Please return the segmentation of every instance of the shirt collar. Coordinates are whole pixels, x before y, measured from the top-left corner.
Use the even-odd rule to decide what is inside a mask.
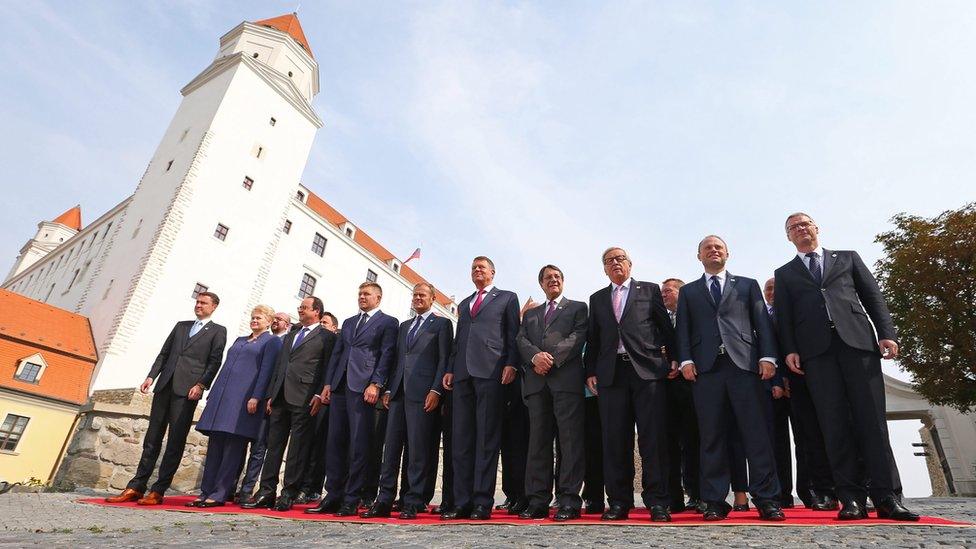
[[[193,322],[200,322],[201,327],[205,325],[211,321],[210,316],[206,318],[201,319],[197,319]]]
[[[624,283],[619,285],[615,283],[611,282],[612,290],[616,291],[621,287],[629,291],[629,288],[633,280],[632,278],[628,278]]]
[[[548,309],[550,303],[554,302],[557,307],[560,302],[563,298],[561,294],[552,300],[547,299],[544,303],[544,306]]]
[[[425,312],[421,314],[416,315],[416,316],[422,318],[421,323],[427,320],[427,319],[433,312],[433,308],[429,309]],[[415,317],[414,322],[416,322],[416,318]]]
[[[812,253],[816,253],[821,260],[823,259],[824,255],[822,246],[818,246]],[[806,257],[806,253],[798,252],[797,255],[802,261],[806,262],[809,258]],[[806,252],[809,253],[811,252]]]
[[[713,276],[718,276],[719,282],[724,284],[727,276],[727,271],[724,269],[718,273],[714,274],[704,273],[704,277],[706,282],[710,282]]]
[[[301,326],[298,330],[307,329],[306,335],[307,334],[319,327],[320,327],[320,323],[315,323],[311,325],[306,327],[307,326]]]
[[[360,310],[359,314],[360,316],[364,313],[368,314],[367,315],[367,318],[372,318],[380,309],[380,307],[377,307],[370,310],[364,311]]]
[[[480,290],[484,292],[484,296],[486,296],[491,293],[491,292],[494,288],[494,284],[486,286],[483,290]],[[478,292],[477,288],[476,287],[475,298],[476,300]]]

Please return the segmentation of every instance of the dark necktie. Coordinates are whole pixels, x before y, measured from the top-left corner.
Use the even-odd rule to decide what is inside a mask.
[[[303,340],[309,331],[309,327],[303,327],[295,339],[293,344],[293,348],[297,347]]]
[[[549,324],[553,315],[555,311],[556,307],[555,301],[550,301],[549,306],[546,312],[544,317],[544,321],[545,325]]]
[[[806,257],[809,258],[809,269],[811,274],[818,285],[822,284],[822,275],[821,268],[819,260],[819,255],[815,252],[806,253]]]
[[[483,290],[479,290],[476,299],[471,308],[470,312],[472,317],[476,316],[478,313],[482,304],[485,291]]]
[[[721,286],[720,285],[718,275],[714,275],[711,277],[710,292],[713,300],[716,306],[720,304],[722,296]]]
[[[407,345],[410,346],[412,345],[416,337],[418,330],[422,323],[422,315],[418,315],[415,321],[413,326],[408,334],[407,339]]]
[[[356,336],[358,336],[361,330],[367,319],[367,313],[363,312],[357,324],[354,334]]]

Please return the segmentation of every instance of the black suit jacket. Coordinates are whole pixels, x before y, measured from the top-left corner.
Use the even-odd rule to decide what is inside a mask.
[[[392,399],[402,393],[407,400],[423,403],[430,390],[439,394],[443,392],[442,382],[453,343],[453,328],[450,320],[431,314],[423,322],[411,344],[407,345],[407,336],[415,319],[404,321],[399,328],[397,343],[396,363],[388,390]]]
[[[500,380],[503,366],[517,366],[519,358],[516,339],[519,328],[519,307],[517,295],[511,291],[501,290],[495,287],[483,298],[478,314],[472,318],[469,307],[477,293],[473,294],[459,304],[459,315],[457,332],[452,353],[448,366],[448,373],[453,373],[456,380],[463,380],[471,377]]]
[[[147,377],[156,379],[156,389],[164,387],[172,381],[171,388],[175,394],[186,396],[191,388],[198,383],[209,389],[220,367],[227,336],[226,327],[210,321],[206,324],[190,339],[189,332],[195,321],[179,321],[172,330],[153,364]]]
[[[896,340],[896,332],[882,294],[874,277],[855,251],[836,251],[824,249],[824,272],[822,284],[818,285],[801,259],[797,257],[775,271],[775,304],[780,345],[784,354],[799,353],[801,361],[828,351],[831,341],[830,319],[834,322],[838,335],[850,347],[866,351],[879,352],[878,339]]]
[[[522,359],[523,376],[522,391],[524,397],[540,392],[546,385],[552,391],[583,393],[585,369],[582,358],[582,348],[586,341],[587,319],[587,307],[585,303],[571,300],[561,297],[547,326],[545,322],[546,304],[541,305],[526,312],[523,317],[517,340]],[[534,372],[531,360],[539,352],[547,352],[554,357],[554,364],[545,377]]]
[[[607,386],[613,383],[618,344],[621,339],[639,378],[646,380],[665,379],[670,369],[669,360],[664,350],[674,350],[674,330],[663,301],[659,286],[655,283],[633,280],[628,295],[620,323],[614,317],[610,285],[591,295],[589,309],[590,314],[585,357],[587,376],[597,376],[599,386]]]
[[[325,370],[336,343],[337,335],[319,326],[305,336],[298,345],[293,348],[294,341],[301,329],[292,331],[283,338],[283,344],[276,363],[274,373],[265,397],[272,400],[283,395],[286,404],[297,407],[303,407],[309,404],[313,395],[320,393],[324,386]]]
[[[698,373],[706,373],[712,369],[717,358],[720,345],[724,345],[729,357],[738,368],[758,373],[758,362],[761,357],[777,358],[777,351],[774,333],[760,288],[756,280],[726,272],[726,280],[719,305],[714,304],[704,277],[698,279],[682,287],[679,296],[676,326],[678,343],[676,357],[679,362],[693,360]]]

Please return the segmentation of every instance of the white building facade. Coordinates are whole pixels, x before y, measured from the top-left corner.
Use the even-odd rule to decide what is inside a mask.
[[[317,130],[323,125],[310,104],[319,89],[319,71],[295,14],[251,23],[245,21],[221,37],[219,51],[212,63],[180,91],[184,97],[134,193],[85,228],[73,223],[72,209],[52,222],[41,222],[37,236],[26,244],[2,287],[89,317],[100,357],[90,390],[134,387],[140,384],[174,323],[191,317],[195,293],[205,289],[217,293],[221,300],[212,320],[228,327],[231,336],[248,333],[249,314],[260,302],[294,315],[302,296],[317,295],[340,320],[356,313],[357,286],[369,278],[384,287],[382,310],[403,320],[408,319],[413,285],[424,279],[299,182]],[[456,307],[452,300],[438,292],[434,312],[454,319]]]

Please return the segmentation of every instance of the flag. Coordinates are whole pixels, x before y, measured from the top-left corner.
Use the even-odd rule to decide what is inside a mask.
[[[414,259],[416,259],[420,258],[421,254],[421,252],[420,248],[418,248],[402,263],[405,264]]]

